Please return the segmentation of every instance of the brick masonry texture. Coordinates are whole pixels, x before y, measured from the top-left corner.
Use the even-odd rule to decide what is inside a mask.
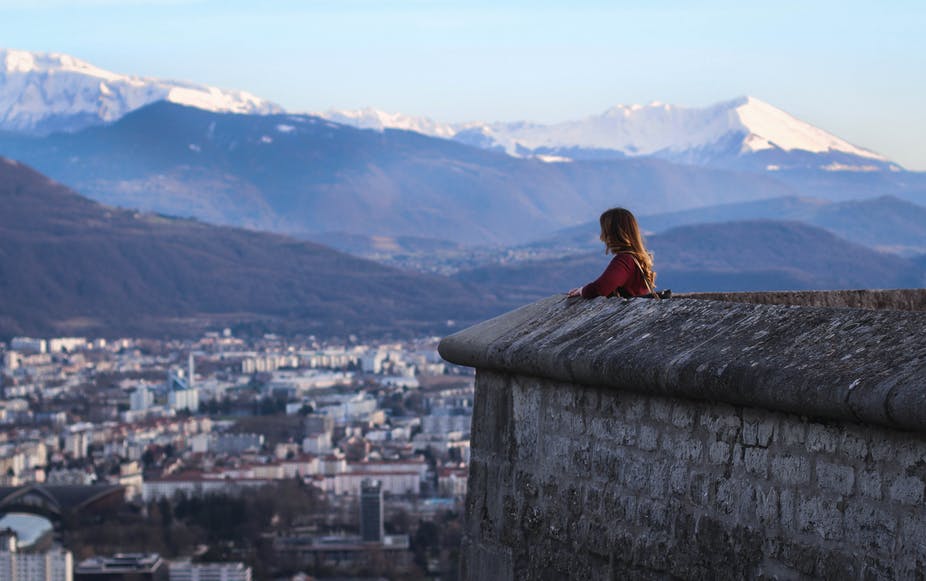
[[[578,306],[552,297],[445,339],[440,350],[446,359],[478,367],[462,569],[465,579],[923,579],[926,575],[926,424],[920,411],[893,408],[926,402],[926,320],[921,313],[740,304],[687,299],[665,302],[588,301]]]
[[[923,501],[926,472],[926,438],[907,432],[835,422],[822,423],[794,415],[715,403],[657,397],[482,370],[478,374],[463,568],[466,579],[848,579],[914,579],[926,572],[926,512]]]

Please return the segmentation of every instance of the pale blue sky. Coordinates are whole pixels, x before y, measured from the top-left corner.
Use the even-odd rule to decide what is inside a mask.
[[[369,106],[447,121],[528,119],[548,122],[583,117],[617,104],[663,102],[696,107],[746,94],[756,96],[854,143],[878,151],[912,169],[926,170],[926,149],[920,143],[926,132],[926,1],[865,2],[816,0],[770,2],[665,0],[656,2],[425,0],[267,0],[260,2],[196,0],[0,0],[0,43],[9,48],[65,52],[116,72],[187,80],[247,90],[298,112]]]

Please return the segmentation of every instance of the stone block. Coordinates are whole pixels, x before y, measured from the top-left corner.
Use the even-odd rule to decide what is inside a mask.
[[[783,529],[787,531],[796,529],[796,517],[797,495],[792,489],[779,489],[779,513],[780,523]]]
[[[924,485],[923,480],[917,477],[898,477],[891,482],[889,489],[889,498],[893,501],[908,504],[919,504],[923,502]]]
[[[774,456],[771,460],[771,472],[770,477],[774,480],[787,485],[801,485],[809,482],[810,478],[810,464],[808,459],[803,456],[797,456],[789,454]]]
[[[640,499],[638,506],[637,522],[640,526],[661,531],[668,529],[668,510],[661,500]]]
[[[815,423],[809,423],[806,443],[807,449],[812,452],[834,453],[841,438],[838,429],[833,427]]]
[[[737,408],[723,404],[713,404],[700,415],[698,421],[699,425],[704,428],[718,440],[731,442],[737,438],[742,428],[742,421]]]
[[[647,495],[653,497],[665,497],[667,493],[669,482],[670,466],[667,460],[655,460],[650,463],[647,487]]]
[[[691,480],[688,466],[680,462],[676,462],[669,468],[669,490],[672,495],[684,495],[689,486]]]
[[[880,473],[872,470],[866,470],[858,473],[857,477],[858,491],[865,497],[876,500],[881,500],[883,496],[882,491],[882,477]]]
[[[806,442],[808,427],[808,423],[806,420],[792,416],[784,416],[781,421],[776,436],[777,441],[787,446],[802,446]]]
[[[625,493],[623,490],[611,488],[603,495],[602,502],[602,507],[607,522],[618,523],[623,523],[630,522],[636,519],[637,505],[637,498],[632,494]],[[615,530],[622,530],[623,527],[619,526]]]
[[[657,422],[664,423],[669,423],[672,416],[672,405],[669,400],[661,398],[653,398],[649,400],[649,416]]]
[[[644,490],[647,484],[647,475],[648,469],[647,462],[642,459],[635,456],[626,456],[619,477],[621,483],[628,489],[637,492]]]
[[[813,534],[827,540],[835,540],[840,538],[844,531],[844,521],[843,514],[840,509],[840,503],[834,499],[813,496],[800,499],[797,506],[797,522],[799,529],[803,532]]]
[[[635,446],[637,441],[637,426],[621,418],[599,417],[589,419],[587,436],[592,439],[605,441],[611,444],[619,446]]]
[[[768,450],[764,448],[753,448],[751,447],[744,450],[744,466],[747,472],[761,477],[766,479],[768,471]]]
[[[731,461],[731,446],[728,442],[722,441],[715,441],[710,443],[708,451],[708,458],[711,463],[716,464],[725,464]]]
[[[696,473],[691,475],[687,491],[687,497],[694,506],[703,507],[713,507],[712,503],[716,500],[716,490],[712,481],[707,475]]]
[[[848,503],[845,509],[846,543],[867,551],[873,551],[879,554],[888,555],[893,554],[898,527],[898,520],[896,516],[872,504],[870,503]]]
[[[775,414],[765,413],[761,413],[753,411],[744,411],[741,436],[742,443],[746,446],[753,446],[768,447],[774,435],[777,422],[777,418]]]
[[[642,419],[646,413],[646,400],[643,398],[634,394],[626,394],[628,401],[625,402],[623,408],[623,416],[626,421],[631,422],[636,422]]]
[[[855,473],[852,467],[829,463],[819,459],[816,464],[816,473],[817,483],[820,488],[832,491],[842,495],[848,495],[852,493],[853,488],[855,481]]]
[[[755,512],[758,522],[762,526],[764,530],[769,530],[779,524],[780,520],[779,508],[780,508],[779,492],[776,488],[768,487],[756,487],[754,490]]]
[[[638,445],[640,449],[647,451],[654,451],[658,446],[658,431],[654,428],[648,425],[644,425],[639,427],[638,436]]]
[[[867,433],[863,428],[851,426],[845,429],[843,436],[838,448],[839,454],[853,461],[863,461],[867,458],[869,451],[868,442],[870,430]]]
[[[916,474],[922,477],[926,477],[926,446],[921,440],[907,440],[897,444],[894,453],[894,459],[903,470],[907,471],[908,475],[912,475]]]
[[[690,428],[694,422],[694,412],[692,404],[685,402],[683,403],[677,403],[673,405],[671,420],[671,423],[675,426],[684,429]]]

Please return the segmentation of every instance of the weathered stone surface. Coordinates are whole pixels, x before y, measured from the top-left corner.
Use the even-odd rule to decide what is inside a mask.
[[[804,579],[901,579],[913,577],[926,561],[926,483],[926,436],[875,426],[816,421],[774,411],[630,393],[551,380],[479,371],[467,510],[464,567],[469,579]],[[878,454],[857,454],[860,440]],[[615,410],[642,409],[656,413],[615,414]],[[479,431],[496,431],[505,437],[475,436]],[[484,413],[486,402],[507,413]],[[738,428],[752,423],[757,428],[749,433]],[[579,431],[576,418],[585,418]],[[853,452],[843,452],[846,441]]]
[[[674,298],[666,301],[605,299],[579,300],[556,295],[444,338],[440,345],[441,356],[450,361],[483,369],[643,393],[714,401],[823,418],[871,423],[909,430],[926,431],[926,312],[885,311],[766,305]],[[748,425],[749,438],[767,440],[774,436],[775,426]],[[658,419],[675,414],[670,403],[665,409],[650,410]]]
[[[758,304],[768,304],[838,308],[850,308],[876,310],[926,311],[926,292],[920,289],[876,290],[864,290],[749,292],[688,293],[675,295],[676,297]]]
[[[554,297],[446,339],[440,349],[445,358],[478,367],[462,570],[465,579],[922,579],[926,558],[926,440],[922,411],[899,408],[918,404],[926,363],[924,313],[785,307],[684,300],[664,302],[589,301],[581,304]],[[896,349],[895,336],[904,336],[902,349]]]

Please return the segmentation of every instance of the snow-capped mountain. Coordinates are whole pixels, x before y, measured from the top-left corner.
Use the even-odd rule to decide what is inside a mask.
[[[854,145],[754,97],[743,97],[703,108],[682,107],[658,103],[647,105],[618,105],[596,116],[548,125],[528,122],[512,122],[444,124],[429,119],[388,114],[373,110],[328,112],[322,115],[339,122],[367,128],[396,128],[417,131],[523,157],[532,156],[549,161],[651,156],[699,165],[731,165],[731,161],[748,159],[768,170],[796,167],[813,167],[817,169],[866,171],[897,168],[888,159],[874,152]]]
[[[191,83],[117,74],[100,68],[69,55],[57,53],[40,53],[0,48],[0,130],[33,133],[48,133],[56,131],[72,131],[90,126],[117,120],[129,112],[156,101],[163,100],[217,112],[266,114],[282,112],[282,107],[243,91],[227,90]]]
[[[458,133],[461,127],[436,121],[426,117],[415,117],[397,113],[390,113],[372,108],[366,108],[355,110],[340,110],[332,109],[322,113],[312,113],[331,121],[363,129],[371,129],[379,131],[386,129],[398,129],[416,132],[435,137],[452,138]]]

